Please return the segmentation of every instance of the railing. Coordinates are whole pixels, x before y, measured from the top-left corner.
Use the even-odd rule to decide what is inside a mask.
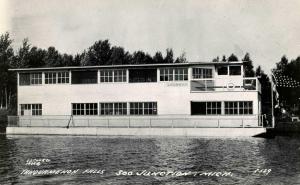
[[[221,78],[201,79],[195,79],[191,80],[191,92],[215,91],[261,91],[261,87],[260,83],[257,78],[253,77],[254,78]]]
[[[102,117],[96,116],[91,116],[87,117],[79,116],[73,116],[68,115],[64,116],[8,116],[8,127],[92,127],[115,128],[232,128],[236,127],[240,128],[247,127],[262,127],[260,115],[240,116],[223,116],[209,117],[197,116],[179,115],[149,116],[117,116],[119,117],[107,116]]]

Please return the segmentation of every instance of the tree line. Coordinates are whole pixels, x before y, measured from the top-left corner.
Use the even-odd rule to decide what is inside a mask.
[[[279,93],[279,97],[277,97],[279,101],[279,106],[284,108],[289,112],[300,115],[300,109],[299,111],[300,101],[300,88],[298,87],[278,87],[277,85],[276,89]],[[300,82],[300,56],[299,56],[295,59],[290,60],[284,55],[279,62],[277,62],[275,68],[274,66],[273,71],[277,71],[282,73],[284,75],[290,77],[298,82]]]

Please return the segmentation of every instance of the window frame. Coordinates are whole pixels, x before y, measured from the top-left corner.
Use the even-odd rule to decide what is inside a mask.
[[[228,68],[228,75],[231,76],[241,76],[242,74],[242,66],[240,65],[229,65]],[[240,71],[239,69],[239,74],[232,74],[232,70],[230,69],[234,67],[239,67]]]
[[[73,116],[97,116],[98,114],[98,104],[96,103],[71,103],[71,112]]]
[[[99,102],[99,115],[102,116],[122,116],[127,115],[127,102]]]
[[[193,68],[192,69],[192,78],[195,79],[210,79],[214,78],[213,69],[214,68],[206,67],[195,67]],[[210,74],[207,72],[210,71]]]
[[[158,115],[157,106],[157,102],[129,102],[129,115],[139,116],[140,115],[147,115],[149,116]]]
[[[222,101],[191,101],[191,115],[209,116],[223,115],[222,114]],[[205,106],[205,112],[198,114],[193,114],[192,105],[193,103],[197,103],[202,104]]]
[[[188,68],[180,67],[174,67],[172,68],[159,68],[159,72],[160,72],[159,76],[159,80],[162,82],[175,81],[188,81]]]
[[[70,76],[69,71],[58,71],[57,74],[57,84],[69,84],[70,82]],[[63,74],[65,75],[62,75]]]
[[[22,86],[30,86],[31,84],[30,73],[19,73],[18,77],[19,77],[18,81],[19,79],[19,84],[17,85]]]
[[[253,101],[225,101],[224,104],[224,114],[227,115],[253,115]],[[233,105],[235,106],[230,106]],[[229,108],[228,106],[229,104]],[[246,105],[248,106],[245,106]]]
[[[42,111],[43,113],[42,109],[43,111],[42,104],[40,103],[35,103],[33,104],[20,104],[20,116],[41,116],[43,115]],[[30,115],[24,115],[24,111],[26,110],[30,112]]]
[[[57,72],[44,72],[45,78],[44,80],[45,84],[48,84],[46,85],[51,84],[56,84],[57,82]]]
[[[45,85],[60,84],[69,84],[70,82],[70,76],[69,71],[46,71],[48,72],[44,72],[44,83]]]
[[[172,68],[161,68],[160,71],[160,81],[174,81],[173,78],[173,73],[174,69]]]
[[[229,66],[227,65],[219,65],[221,66],[217,66],[217,70],[218,76],[228,76],[229,74]],[[226,74],[219,74],[219,68],[222,68],[220,67],[226,68]]]
[[[41,72],[33,72],[35,73],[30,73],[30,85],[42,85],[43,83],[43,73]]]
[[[188,68],[174,68],[174,75],[173,80],[176,81],[188,81]]]

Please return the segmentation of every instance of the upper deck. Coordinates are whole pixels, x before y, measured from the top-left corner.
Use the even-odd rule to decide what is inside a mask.
[[[260,84],[257,78],[244,78],[243,62],[239,61],[237,62],[219,62],[215,63],[211,62],[174,63],[160,64],[117,65],[97,66],[81,66],[59,67],[30,68],[12,69],[9,70],[18,72],[18,86],[56,85],[71,85],[102,84],[113,83],[114,85],[130,83],[164,83],[168,86],[186,86],[190,89],[190,93],[221,91],[256,91],[260,92]]]

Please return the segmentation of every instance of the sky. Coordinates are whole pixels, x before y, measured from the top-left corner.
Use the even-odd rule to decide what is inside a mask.
[[[112,45],[122,46],[130,52],[142,50],[152,55],[157,51],[165,52],[166,48],[173,48],[176,57],[185,52],[189,62],[210,61],[217,56],[235,54],[241,59],[248,51],[255,65],[261,65],[267,74],[275,64],[285,54],[289,59],[293,59],[300,55],[300,0],[176,0],[44,0],[0,0],[0,23],[0,32],[9,31],[14,41],[14,47],[18,48],[24,38],[28,38],[31,44],[43,48],[54,46],[63,53],[75,54],[81,52],[98,40],[109,39]]]

